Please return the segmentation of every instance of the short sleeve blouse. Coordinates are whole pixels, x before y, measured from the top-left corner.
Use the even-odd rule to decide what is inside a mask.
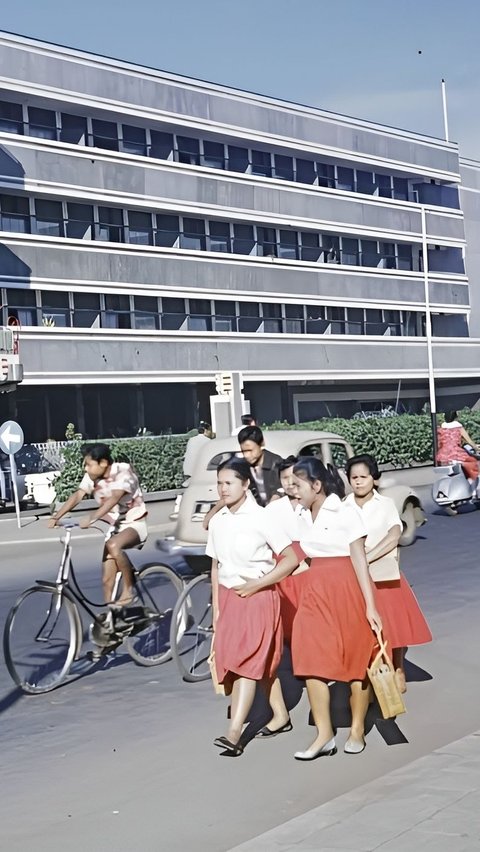
[[[380,494],[374,489],[372,498],[361,506],[356,503],[353,493],[348,495],[345,502],[356,508],[361,514],[367,530],[366,546],[371,549],[382,540],[387,534],[390,529],[396,526],[403,526],[394,502],[391,498]]]
[[[272,519],[275,526],[284,531],[291,541],[298,541],[298,516],[295,508],[287,495],[279,499],[271,501],[266,507],[266,511]]]
[[[313,522],[310,510],[304,509],[299,513],[298,522],[301,548],[308,557],[326,557],[349,556],[351,542],[367,536],[367,531],[360,512],[352,505],[343,501],[336,495],[331,494],[326,499]]]
[[[114,463],[110,466],[109,475],[94,482],[86,473],[78,487],[88,495],[93,495],[97,503],[101,505],[112,496],[113,492],[118,491],[124,492],[116,506],[105,516],[105,520],[114,523],[124,520],[130,521],[137,520],[145,516],[147,512],[138,479],[131,466],[127,463]]]
[[[218,561],[218,579],[223,586],[230,588],[242,584],[245,578],[258,579],[271,571],[275,565],[273,553],[280,554],[292,541],[267,511],[252,500],[247,499],[234,513],[225,506],[210,520],[206,554]]]

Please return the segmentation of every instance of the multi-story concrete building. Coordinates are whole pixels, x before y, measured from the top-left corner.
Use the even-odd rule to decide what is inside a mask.
[[[0,418],[20,419],[29,440],[62,437],[68,420],[87,436],[132,433],[138,428],[183,430],[207,415],[216,371],[241,370],[252,409],[260,420],[307,419],[329,413],[347,414],[396,401],[415,411],[428,400],[426,313],[431,312],[433,361],[440,410],[447,393],[457,405],[477,401],[480,360],[480,300],[475,286],[480,267],[478,244],[480,165],[461,160],[454,143],[3,33],[0,38],[0,247],[3,324],[19,323],[20,352],[26,376],[16,392],[0,397]],[[466,236],[474,251],[466,256]]]

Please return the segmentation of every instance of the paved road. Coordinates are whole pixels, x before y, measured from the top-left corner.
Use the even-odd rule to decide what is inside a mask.
[[[103,852],[106,844],[118,852],[196,849],[223,852],[439,748],[478,729],[478,601],[480,582],[477,551],[479,514],[470,513],[454,518],[431,516],[416,545],[402,552],[404,568],[430,620],[436,639],[434,645],[410,650],[408,714],[394,723],[372,725],[366,751],[356,758],[339,753],[334,759],[303,766],[292,759],[293,752],[311,740],[304,697],[292,712],[294,732],[269,742],[252,742],[240,760],[221,758],[210,742],[225,726],[225,702],[213,695],[209,684],[189,685],[180,682],[172,663],[151,670],[137,667],[122,654],[106,668],[46,696],[26,697],[13,690],[4,667],[0,667],[0,700],[3,765],[7,768],[0,809],[2,847],[9,852],[62,852],[67,846],[71,852]],[[38,575],[50,575],[59,547],[55,541],[0,547],[0,614],[3,618],[17,592]],[[92,567],[98,546],[93,539],[82,539],[77,546],[79,567],[89,588],[99,587]],[[342,745],[348,723],[340,701],[335,713]],[[155,555],[151,545],[141,556],[147,560]],[[40,538],[23,529],[21,535]]]

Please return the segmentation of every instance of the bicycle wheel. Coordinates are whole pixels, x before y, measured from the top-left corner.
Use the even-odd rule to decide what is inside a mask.
[[[212,606],[212,587],[210,575],[204,574],[196,578],[186,586],[177,601],[172,617],[170,640],[173,657],[184,680],[188,682],[193,682],[205,680],[211,676],[208,661],[213,633],[212,624],[213,611]]]
[[[14,681],[24,692],[32,694],[50,692],[65,680],[82,639],[78,635],[79,616],[74,603],[53,587],[35,586],[22,593],[7,616],[3,637],[5,661],[9,672]]]
[[[173,609],[184,584],[181,578],[168,566],[159,564],[147,566],[141,570],[137,578],[137,592],[141,600],[146,618],[146,624],[124,641],[128,652],[134,661],[143,666],[151,666],[163,663],[171,659],[170,638],[170,627]]]

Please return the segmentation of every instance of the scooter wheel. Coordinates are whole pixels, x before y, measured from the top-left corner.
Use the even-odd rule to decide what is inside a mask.
[[[458,515],[458,509],[452,504],[453,505],[446,506],[444,507],[446,512],[449,516],[454,516]]]

